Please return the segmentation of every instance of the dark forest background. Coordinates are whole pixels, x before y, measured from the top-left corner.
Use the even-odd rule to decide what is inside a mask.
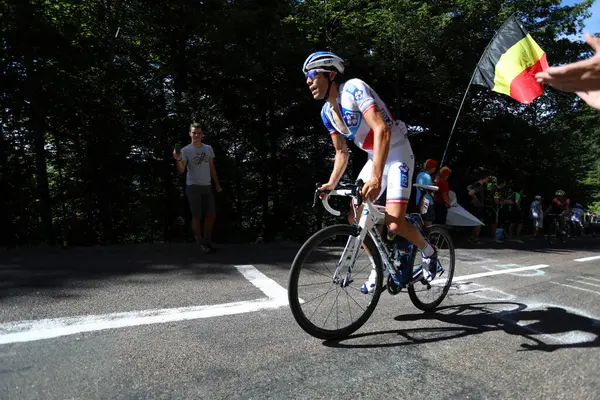
[[[205,141],[215,148],[217,169],[224,191],[217,196],[218,212],[214,236],[217,241],[252,241],[257,238],[302,240],[328,219],[311,207],[314,183],[327,181],[332,166],[333,148],[319,117],[320,102],[312,101],[300,66],[311,51],[330,48],[348,60],[347,76],[358,77],[371,84],[397,116],[411,125],[411,138],[418,166],[428,158],[441,159],[456,112],[476,63],[494,33],[510,15],[516,12],[554,65],[590,56],[586,43],[569,41],[565,36],[581,33],[581,21],[588,16],[589,0],[574,7],[562,7],[559,0],[438,0],[425,2],[406,0],[231,0],[87,0],[0,0],[1,37],[0,198],[0,247],[68,241],[70,245],[85,245],[185,240],[189,235],[189,214],[184,193],[185,177],[177,174],[171,150],[176,143],[186,144],[191,121],[202,121],[206,127]],[[472,86],[448,152],[447,163],[454,171],[448,182],[461,199],[465,185],[487,174],[508,176],[514,189],[524,187],[530,198],[537,192],[549,198],[558,187],[590,209],[598,210],[600,182],[600,114],[571,95],[546,88],[546,93],[528,107],[484,88]],[[349,175],[363,164],[365,155],[354,153]]]

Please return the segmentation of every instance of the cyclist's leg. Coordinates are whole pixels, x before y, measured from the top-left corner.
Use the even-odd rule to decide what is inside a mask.
[[[559,225],[561,232],[561,234],[564,234],[566,230],[566,218],[567,213],[566,210],[560,213],[559,220]]]
[[[369,277],[360,289],[362,293],[371,293],[374,291],[376,279],[376,270],[374,264]],[[361,179],[364,183],[371,179],[373,166],[373,162],[371,156],[369,156],[369,160],[364,165],[357,179]],[[377,197],[378,200],[387,186],[387,176],[384,172],[382,179],[381,190]],[[354,221],[354,216],[353,205],[351,202],[348,217],[348,221],[351,225]],[[361,204],[356,211],[356,217],[358,221],[362,213],[363,207]],[[363,243],[362,247],[367,254],[369,251]],[[386,269],[384,272],[384,279],[388,273]]]
[[[412,180],[414,165],[414,157],[410,146],[405,145],[399,148],[391,149],[388,157],[389,169],[387,165],[388,171],[387,195],[386,204],[386,222],[388,229],[405,238],[415,245],[422,251],[424,263],[431,267],[432,273],[434,275],[437,265],[437,255],[434,249],[421,234],[418,228],[408,222],[405,217],[412,186]]]

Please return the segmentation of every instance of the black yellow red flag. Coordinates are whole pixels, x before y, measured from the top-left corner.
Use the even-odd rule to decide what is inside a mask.
[[[535,80],[535,74],[548,68],[546,54],[534,40],[516,17],[511,16],[498,31],[487,47],[478,64],[473,79],[473,83],[486,87],[496,92],[507,95],[524,104],[528,104],[543,93],[543,86]]]

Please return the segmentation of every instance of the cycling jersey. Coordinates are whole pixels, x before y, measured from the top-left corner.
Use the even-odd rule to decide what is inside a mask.
[[[360,148],[368,153],[373,154],[374,136],[373,131],[365,120],[364,115],[368,110],[375,108],[379,110],[391,131],[390,148],[409,144],[407,137],[407,129],[404,122],[394,119],[387,107],[372,88],[360,79],[353,78],[340,85],[340,94],[337,99],[341,115],[346,129],[338,126],[332,116],[332,108],[330,102],[325,102],[321,111],[322,122],[332,135],[341,134],[347,139],[352,141]]]
[[[552,210],[558,213],[560,213],[566,210],[567,210],[568,207],[570,203],[570,201],[568,198],[564,198],[562,202],[557,198],[554,198],[551,204]]]
[[[407,129],[405,123],[399,120],[395,120],[385,104],[373,89],[360,79],[353,78],[340,85],[339,94],[337,101],[345,128],[338,126],[332,116],[332,108],[330,102],[325,102],[321,112],[322,121],[332,136],[342,134],[347,140],[351,140],[361,149],[368,153],[369,159],[360,172],[358,178],[366,182],[371,179],[373,166],[373,158],[374,132],[364,118],[364,114],[373,108],[379,110],[391,131],[390,146],[382,177],[381,190],[377,197],[377,200],[387,188],[386,204],[407,204],[409,199],[412,185],[414,162],[414,156],[407,135]]]

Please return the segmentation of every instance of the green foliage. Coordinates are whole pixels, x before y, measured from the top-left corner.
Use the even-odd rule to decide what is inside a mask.
[[[334,150],[319,117],[320,104],[312,101],[301,72],[301,63],[312,50],[332,49],[348,60],[348,76],[362,78],[374,87],[396,116],[411,125],[411,141],[419,166],[427,158],[440,158],[467,83],[479,57],[496,30],[512,13],[518,13],[554,65],[589,55],[587,46],[560,38],[579,32],[592,1],[586,0],[573,7],[562,7],[559,0],[494,1],[468,0],[418,2],[411,0],[321,0],[143,1],[4,0],[0,4],[3,19],[0,64],[2,110],[0,143],[1,203],[2,244],[38,243],[56,237],[74,244],[84,244],[180,240],[189,235],[189,214],[183,193],[184,181],[176,172],[171,153],[175,143],[186,143],[189,122],[201,119],[207,126],[206,142],[215,147],[217,168],[225,190],[219,196],[215,238],[228,241],[282,238],[303,239],[322,224],[334,221],[311,208],[314,183],[329,178]],[[549,89],[529,107],[480,87],[472,87],[449,149],[447,161],[453,170],[449,185],[464,197],[463,183],[482,174],[509,176],[515,185],[549,197],[559,185],[575,200],[600,209],[599,157],[600,115],[569,94]],[[366,157],[355,150],[347,177],[355,177]]]

